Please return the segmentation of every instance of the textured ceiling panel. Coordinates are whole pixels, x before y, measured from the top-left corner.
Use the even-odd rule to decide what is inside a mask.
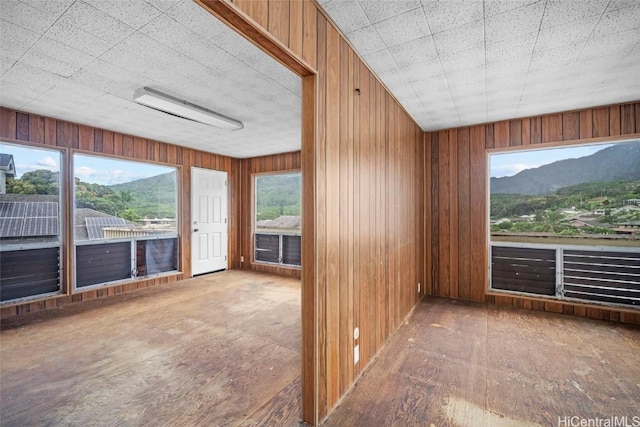
[[[247,157],[300,150],[300,79],[190,0],[0,0],[0,56],[2,63],[0,78],[1,105],[26,111],[235,157]],[[228,131],[182,119],[139,105],[133,101],[134,91],[146,86],[243,121],[246,128],[238,131]]]
[[[320,0],[319,4],[339,27],[365,61],[424,130],[433,130],[635,100],[640,99],[640,3],[636,0],[465,0],[419,1],[413,0]],[[369,21],[364,23],[362,11]]]

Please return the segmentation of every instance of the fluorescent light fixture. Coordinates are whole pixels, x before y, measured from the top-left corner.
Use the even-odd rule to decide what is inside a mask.
[[[134,101],[145,106],[183,118],[205,124],[221,128],[233,130],[243,129],[244,126],[242,122],[225,116],[202,107],[143,86],[134,93]]]

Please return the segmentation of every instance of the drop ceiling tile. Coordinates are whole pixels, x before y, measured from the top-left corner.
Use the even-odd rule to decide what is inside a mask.
[[[562,65],[575,63],[584,45],[584,42],[577,42],[549,49],[535,49],[533,55],[530,65],[530,70],[547,70]]]
[[[138,29],[157,17],[162,12],[155,7],[143,1],[100,0],[82,0],[87,3],[104,12],[135,29]]]
[[[616,33],[635,29],[640,27],[640,4],[635,5],[630,7],[613,10],[605,13],[596,26],[592,35],[592,38],[597,38]]]
[[[389,0],[385,1],[367,0],[358,0],[359,5],[369,19],[371,23],[376,23],[402,14],[419,8],[421,4],[419,0]],[[333,3],[338,3],[342,0],[338,0]]]
[[[424,5],[424,10],[432,33],[436,33],[448,30],[448,29],[458,27],[484,18],[484,10],[482,1],[474,1],[450,0],[445,2],[431,2]]]
[[[470,68],[475,68],[485,65],[485,50],[481,47],[461,51],[451,55],[444,55],[440,56],[440,62],[445,73],[447,73]]]
[[[582,20],[588,17],[601,16],[610,0],[549,0],[546,5],[544,16],[542,21],[541,28],[546,28],[564,24],[578,20]]]
[[[614,10],[628,7],[633,6],[638,4],[638,0],[611,0],[608,5],[606,11],[607,12]]]
[[[535,3],[541,0],[485,0],[484,5],[485,17],[495,16],[515,9]]]
[[[106,41],[112,44],[120,42],[134,31],[131,27],[103,12],[83,2],[76,2],[59,18],[62,22],[73,25]]]
[[[387,47],[393,46],[426,36],[430,34],[429,27],[424,12],[422,8],[417,8],[412,10],[377,23],[373,25],[382,40]]]
[[[65,77],[69,77],[96,58],[56,41],[43,36],[20,60],[24,64],[37,68]]]
[[[104,61],[99,58],[83,68],[72,76],[72,80],[91,88],[128,100],[133,99],[134,92],[141,87],[148,85],[158,85],[158,83],[140,74],[127,70]]]
[[[487,79],[506,79],[528,73],[530,60],[515,60],[509,60],[488,64],[486,66]]]
[[[19,62],[0,77],[0,87],[2,94],[2,105],[13,108],[20,108],[31,100],[40,96],[56,86],[63,78],[50,72],[46,72]],[[21,95],[20,91],[24,92]]]
[[[175,20],[165,15],[161,15],[144,26],[139,31],[170,48],[176,51],[181,51],[186,47],[190,46],[192,41],[199,39],[202,44],[201,39],[192,31]],[[205,46],[210,46],[210,43],[204,41]]]
[[[599,15],[595,15],[553,27],[542,28],[538,34],[536,45],[536,49],[550,49],[565,45],[572,43],[582,42],[586,41],[589,37],[600,17]]]
[[[390,70],[397,70],[398,66],[395,61],[389,50],[385,49],[362,56],[364,61],[368,64],[370,68],[375,70],[377,74]]]
[[[410,82],[410,85],[416,93],[435,92],[446,91],[449,87],[447,81],[447,79],[443,76],[436,78],[430,78],[418,80]]]
[[[532,32],[517,36],[512,38],[489,44],[486,47],[486,58],[487,64],[489,64],[516,59],[524,60],[532,56],[534,47],[536,44],[537,32]]]
[[[399,67],[403,67],[434,58],[438,56],[433,38],[431,35],[416,39],[397,45],[390,47],[388,50]]]
[[[458,85],[471,84],[480,85],[484,86],[485,80],[486,78],[484,65],[476,67],[458,70],[450,72],[445,71],[446,77],[450,87]]]
[[[2,41],[1,46],[2,55],[15,61],[21,57],[33,46],[40,36],[39,34],[17,25],[10,22],[4,21],[0,27],[0,36]]]
[[[56,20],[75,0],[19,0],[24,3],[49,15]]]
[[[96,57],[107,51],[112,45],[112,44],[65,21],[59,20],[48,29],[45,36],[78,50]]]
[[[2,21],[10,22],[14,24],[35,32],[43,32],[51,26],[57,17],[58,16],[53,16],[29,5],[16,0],[3,0],[0,4],[1,17]]]
[[[489,44],[504,40],[510,39],[520,35],[538,31],[544,11],[545,3],[541,1],[496,15],[490,17],[485,20],[486,43]]]
[[[183,2],[183,0],[145,0],[145,1],[158,9],[162,11],[166,11],[179,4]]]
[[[479,20],[454,28],[433,35],[439,55],[448,55],[465,50],[484,45],[484,21]]]
[[[348,32],[347,37],[361,56],[363,56],[386,48],[384,43],[373,26],[369,26],[349,33]]]
[[[229,29],[221,21],[217,19],[200,7],[193,1],[184,1],[166,11],[167,15],[211,41],[215,41],[221,35],[229,32]]]
[[[620,59],[625,58],[629,52],[633,50],[640,41],[640,28],[633,30],[611,34],[603,37],[593,38],[589,40],[580,54],[580,60],[586,60],[596,58],[600,58],[614,55]]]
[[[324,8],[342,31],[344,33],[350,32],[362,28],[371,24],[369,20],[360,6],[357,1],[351,1],[347,2],[330,2],[325,5]]]
[[[406,77],[406,81],[411,81],[418,80],[426,78],[431,78],[443,75],[443,71],[442,66],[439,59],[437,58],[408,66],[401,69],[401,73]]]
[[[13,67],[16,63],[16,61],[3,54],[0,54],[0,77]]]
[[[158,82],[166,88],[173,88],[184,84],[190,80],[175,70],[178,65],[171,61],[180,57],[174,51],[149,37],[140,33],[135,33],[100,57],[105,61],[116,66],[136,73],[140,72],[144,76]],[[144,81],[140,83],[144,86]]]

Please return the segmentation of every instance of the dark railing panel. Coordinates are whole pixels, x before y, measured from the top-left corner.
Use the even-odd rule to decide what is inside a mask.
[[[256,261],[278,263],[280,262],[279,247],[280,242],[279,235],[259,234],[255,234],[255,257]]]
[[[131,278],[131,242],[118,242],[114,243],[76,246],[76,288]]]
[[[168,239],[148,240],[136,241],[136,255],[137,272],[139,277],[171,271],[178,270],[178,264],[177,237]]]
[[[506,290],[530,293],[540,295],[555,295],[556,291],[555,280],[556,273],[555,262],[555,250],[551,249],[517,248],[492,246],[491,259],[491,288],[499,290]]]
[[[565,250],[563,254],[563,284],[565,297],[628,305],[640,305],[640,249],[636,252],[616,252],[610,251],[606,252],[581,250]]]
[[[301,236],[291,235],[283,235],[282,238],[283,239],[282,248],[283,264],[294,265],[301,266]]]
[[[0,252],[0,301],[6,301],[60,291],[60,247],[8,251]]]

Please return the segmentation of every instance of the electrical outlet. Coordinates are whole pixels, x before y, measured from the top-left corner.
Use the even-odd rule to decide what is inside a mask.
[[[244,256],[241,256],[240,259],[241,262],[244,262]]]

